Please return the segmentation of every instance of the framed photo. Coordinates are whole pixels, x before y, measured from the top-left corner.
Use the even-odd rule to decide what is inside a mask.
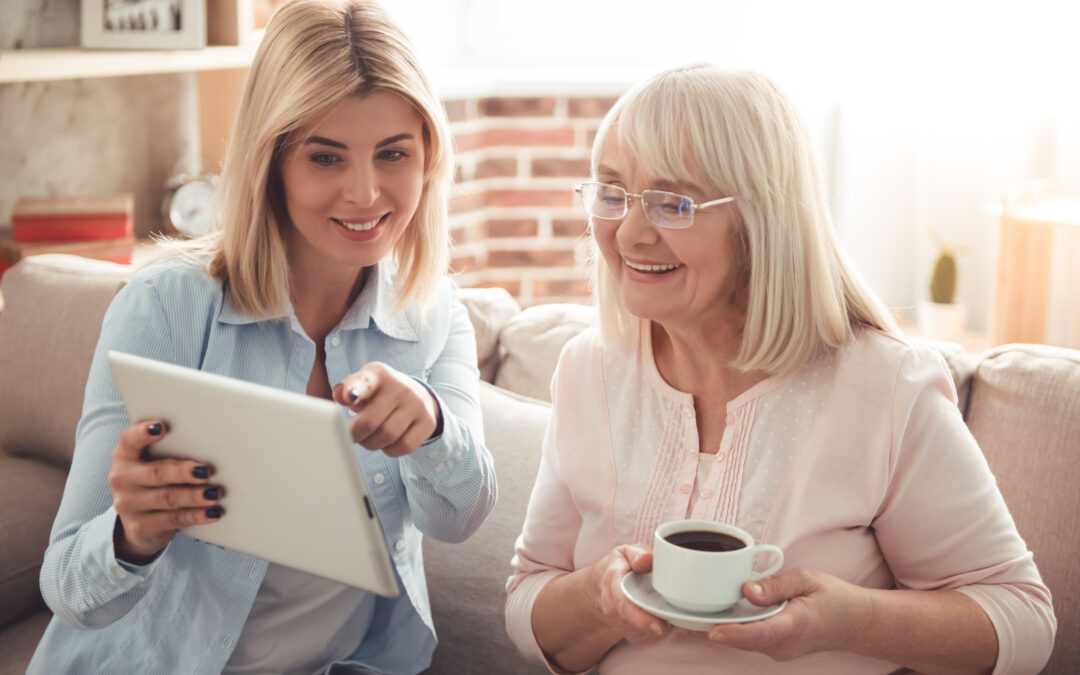
[[[117,49],[198,49],[206,46],[207,25],[206,20],[206,0],[81,0],[81,41],[83,47]]]

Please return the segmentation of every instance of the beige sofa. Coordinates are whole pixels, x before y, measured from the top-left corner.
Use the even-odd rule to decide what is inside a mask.
[[[130,268],[65,256],[40,256],[24,260],[5,275],[0,287],[5,305],[0,314],[0,662],[0,675],[22,673],[50,616],[37,591],[37,573],[63,486],[91,354],[106,305],[130,274]],[[532,484],[547,413],[547,383],[562,343],[595,320],[592,309],[573,305],[548,305],[521,310],[505,291],[468,288],[462,295],[476,328],[482,376],[481,401],[488,444],[495,458],[502,496],[492,515],[469,541],[452,546],[428,540],[424,556],[440,643],[430,672],[460,675],[546,672],[522,661],[504,634],[502,612],[508,562]],[[1080,673],[1080,541],[1075,530],[1080,508],[1080,352],[1036,346],[1003,346],[976,357],[954,345],[940,344],[956,379],[966,420],[984,450],[1019,525],[1053,593],[1059,624],[1057,646],[1046,673]]]

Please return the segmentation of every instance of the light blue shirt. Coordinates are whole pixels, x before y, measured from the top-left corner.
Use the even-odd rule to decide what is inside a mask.
[[[89,376],[72,464],[40,575],[41,592],[54,615],[27,671],[52,675],[59,673],[219,673],[232,652],[267,568],[268,561],[178,535],[155,561],[141,568],[120,564],[114,556],[113,537],[116,516],[107,479],[118,434],[130,421],[105,360],[107,350],[117,350],[301,393],[305,392],[317,351],[292,312],[280,319],[257,321],[234,308],[223,285],[192,262],[177,257],[146,268],[118,293],[105,316]],[[497,490],[492,458],[483,443],[473,328],[450,280],[441,282],[425,316],[418,307],[395,313],[392,265],[381,263],[339,325],[325,338],[326,368],[332,386],[370,361],[381,361],[427,384],[437,397],[443,416],[443,432],[406,457],[394,458],[356,446],[358,459],[369,482],[401,591],[399,598],[376,597],[375,618],[348,661],[387,673],[416,673],[429,666],[435,643],[420,546],[423,534],[444,541],[462,541],[476,530],[494,505]]]

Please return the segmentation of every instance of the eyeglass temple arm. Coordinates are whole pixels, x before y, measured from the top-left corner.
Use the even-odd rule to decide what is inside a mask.
[[[702,204],[696,205],[695,209],[700,209],[712,206],[726,203],[734,201],[735,197],[732,196],[718,199],[707,202]]]

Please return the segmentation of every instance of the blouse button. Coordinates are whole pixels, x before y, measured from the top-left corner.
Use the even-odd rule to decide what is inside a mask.
[[[689,494],[692,490],[692,485],[687,483],[684,483],[680,488],[680,492],[683,494]]]
[[[734,424],[735,419],[733,414],[729,414],[726,418],[726,424],[729,426]]]
[[[395,550],[399,552],[404,550],[405,548],[405,542],[401,539],[400,539],[396,541],[394,546]]]
[[[336,347],[340,346],[341,342],[341,340],[339,336],[334,336],[331,340],[331,345],[335,347]]]
[[[383,473],[376,473],[373,477],[374,484],[380,485],[385,482],[385,477]]]
[[[711,498],[713,493],[712,492],[712,491],[707,490],[703,492],[702,492],[700,496],[701,499],[703,499],[707,500]]]
[[[688,419],[693,417],[694,415],[693,410],[690,408],[686,408],[685,411],[685,415]]]
[[[716,462],[719,463],[724,462],[726,459],[726,453],[717,453],[716,460]]]

